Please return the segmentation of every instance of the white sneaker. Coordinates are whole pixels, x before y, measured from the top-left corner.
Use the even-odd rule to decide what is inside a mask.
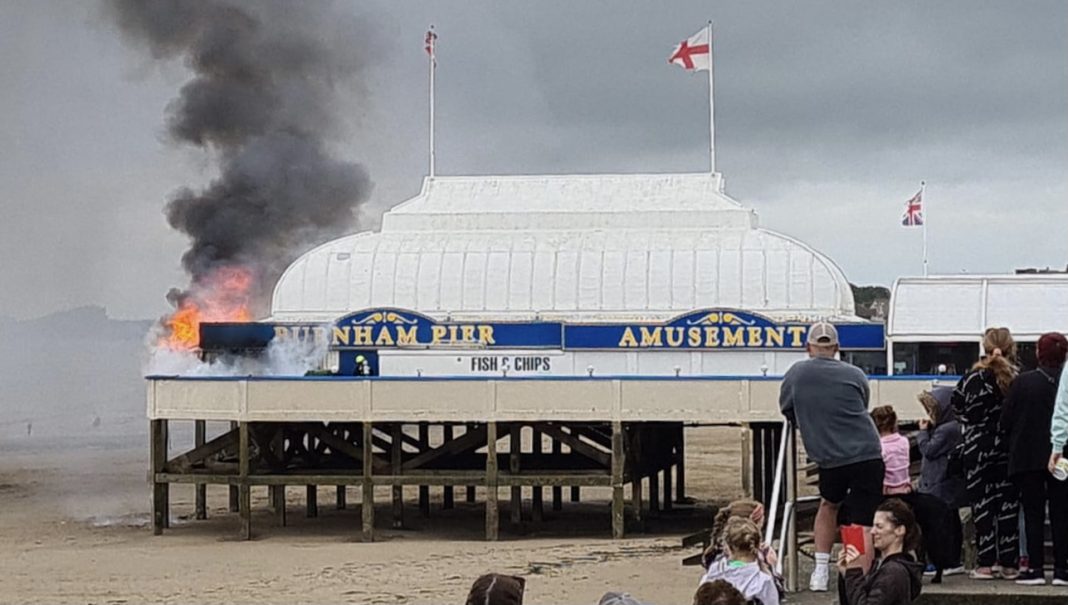
[[[966,573],[966,569],[962,566],[958,566],[943,570],[943,576],[961,575]]]
[[[809,590],[815,592],[827,592],[829,583],[829,567],[823,567],[817,566],[813,572],[810,578]]]

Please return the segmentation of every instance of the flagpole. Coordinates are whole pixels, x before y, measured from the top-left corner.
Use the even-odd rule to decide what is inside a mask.
[[[920,196],[922,212],[923,246],[923,271],[924,277],[928,277],[928,244],[927,237],[928,207],[925,192],[925,181],[921,181],[921,185]]]
[[[714,59],[712,29],[713,31],[713,22],[709,19],[707,27],[709,50],[708,86],[709,90],[708,96],[709,102],[709,130],[710,138],[709,142],[710,154],[710,173],[716,174],[715,147],[714,112],[714,89],[713,85],[714,79]]]
[[[436,35],[431,24],[428,36],[429,56],[429,177],[433,178],[435,174],[435,100],[436,44]]]

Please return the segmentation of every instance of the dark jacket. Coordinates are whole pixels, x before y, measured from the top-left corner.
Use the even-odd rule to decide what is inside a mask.
[[[848,569],[845,575],[845,590],[849,605],[907,605],[920,596],[923,566],[915,561],[910,554],[900,553],[874,561],[871,572],[865,576],[860,569]]]
[[[1052,417],[1061,368],[1039,368],[1020,374],[1012,383],[1004,401],[1000,421],[1002,431],[1008,436],[1009,454],[1009,474],[1013,475],[1025,472],[1046,470],[1051,451],[1050,436]]]
[[[961,430],[951,405],[952,387],[934,387],[932,394],[938,403],[938,422],[927,429],[916,433],[916,443],[922,458],[920,478],[918,491],[936,496],[951,507],[958,508],[967,505],[963,476],[947,476],[947,467],[949,455],[961,441]]]

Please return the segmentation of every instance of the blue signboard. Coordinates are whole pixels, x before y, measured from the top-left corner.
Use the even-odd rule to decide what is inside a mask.
[[[764,316],[737,310],[714,309],[692,312],[665,322],[624,324],[564,324],[564,348],[574,350],[586,349],[681,350],[769,349],[804,349],[808,323],[778,323]],[[847,349],[871,348],[878,349],[883,348],[883,327],[879,324],[837,324],[841,347]]]
[[[326,343],[334,350],[371,350],[397,348],[456,348],[517,349],[544,348],[574,350],[759,350],[770,349],[799,350],[804,348],[808,323],[777,322],[765,316],[738,310],[710,309],[691,312],[668,321],[614,324],[570,324],[554,322],[440,322],[422,314],[403,309],[381,308],[351,313],[330,324],[204,324],[201,328],[202,345],[236,349],[243,343],[257,342],[264,346],[272,338],[314,339]],[[837,323],[841,349],[884,349],[884,325],[876,323]]]
[[[550,322],[493,323],[477,322],[439,322],[427,316],[410,311],[395,309],[373,309],[354,313],[337,320],[332,328],[330,337],[332,346],[339,349],[412,347],[416,348],[441,347],[498,348],[561,348],[561,324]]]

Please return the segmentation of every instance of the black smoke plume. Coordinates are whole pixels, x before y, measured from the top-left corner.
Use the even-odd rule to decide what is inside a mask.
[[[167,108],[167,132],[175,141],[204,148],[218,160],[218,176],[204,189],[182,188],[167,203],[165,212],[169,225],[191,237],[191,244],[181,260],[191,279],[190,289],[169,295],[176,304],[211,282],[213,273],[235,265],[253,271],[252,303],[258,312],[265,309],[272,285],[283,269],[309,247],[355,229],[358,205],[366,199],[371,184],[363,167],[333,156],[328,143],[343,130],[337,103],[339,87],[351,90],[359,71],[365,37],[358,23],[326,1],[296,2],[273,0],[242,3],[220,0],[110,0],[106,9],[127,40],[150,51],[154,60],[182,60],[193,74]]]

